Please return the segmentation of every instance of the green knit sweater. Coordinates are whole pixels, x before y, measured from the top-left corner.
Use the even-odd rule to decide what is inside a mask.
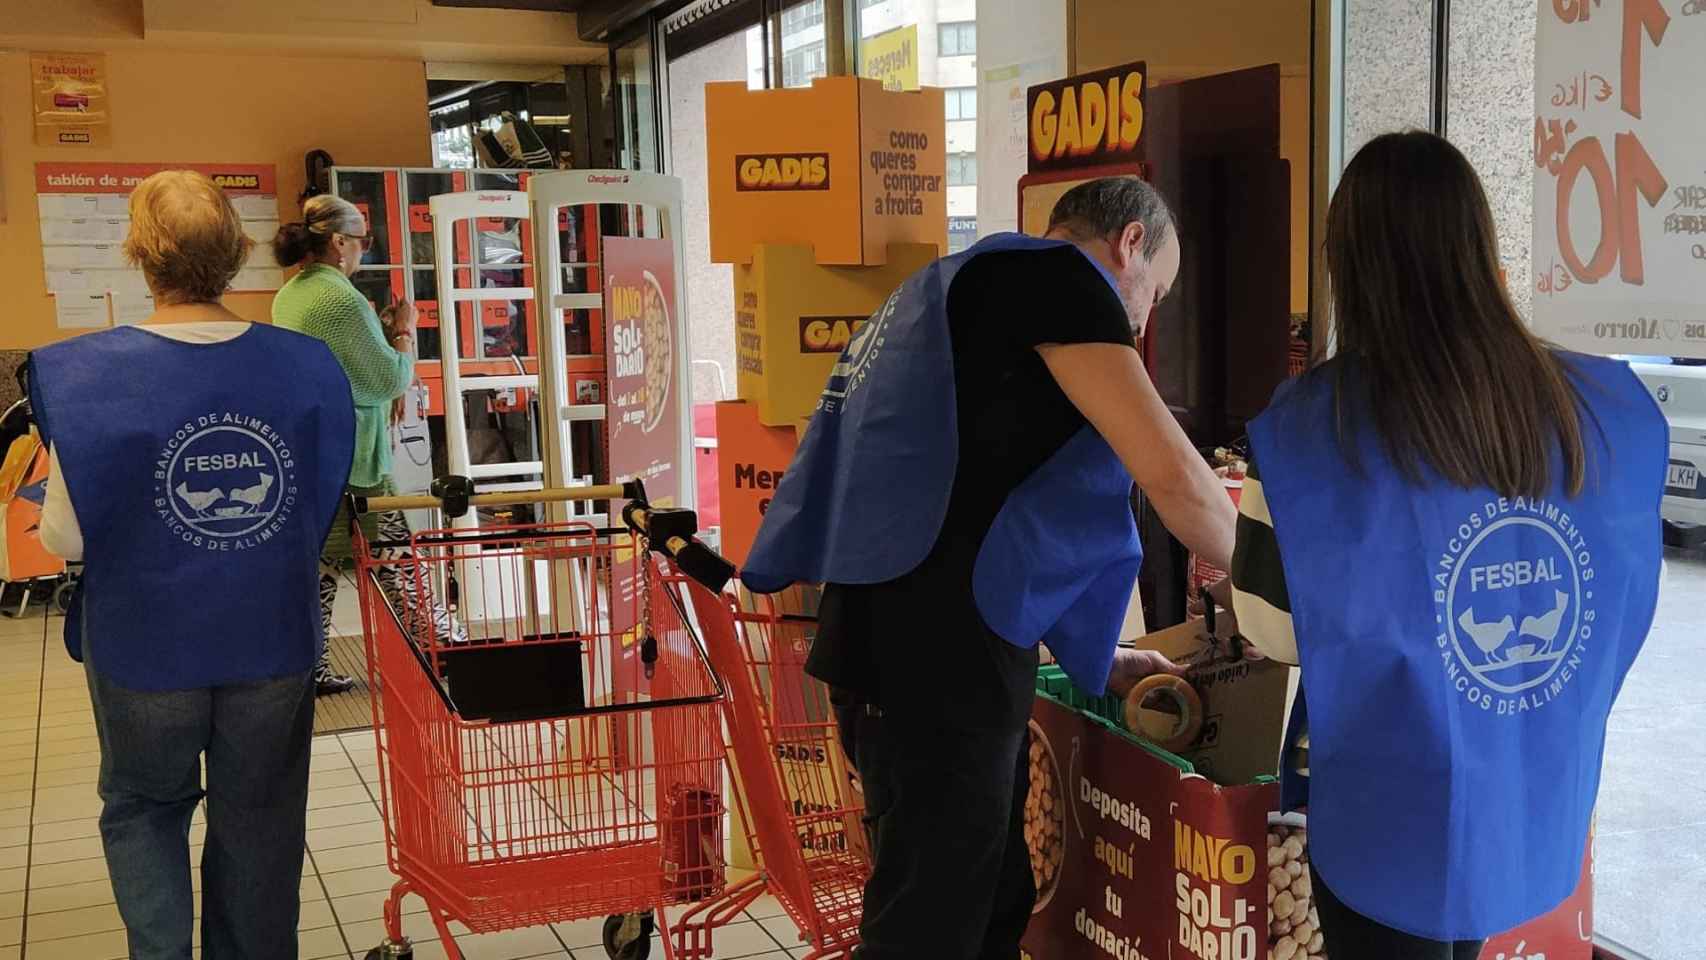
[[[392,462],[389,423],[391,403],[408,389],[414,378],[413,358],[390,347],[378,317],[370,303],[339,270],[318,263],[302,270],[279,290],[271,309],[274,325],[312,336],[327,343],[344,369],[351,385],[356,417],[355,454],[349,482],[352,486],[369,487],[378,485],[390,475]]]

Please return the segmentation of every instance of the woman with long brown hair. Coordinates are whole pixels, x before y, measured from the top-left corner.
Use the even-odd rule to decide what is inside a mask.
[[[1485,939],[1550,911],[1573,891],[1579,879],[1600,773],[1607,715],[1652,622],[1661,568],[1660,517],[1667,449],[1667,423],[1625,363],[1557,351],[1530,334],[1503,288],[1492,213],[1475,170],[1452,145],[1429,133],[1377,137],[1348,165],[1328,213],[1326,255],[1332,290],[1334,356],[1280,390],[1269,410],[1251,424],[1252,470],[1243,494],[1232,578],[1240,628],[1268,656],[1302,665],[1301,702],[1286,762],[1289,799],[1307,799],[1317,927],[1332,958],[1476,958]]]

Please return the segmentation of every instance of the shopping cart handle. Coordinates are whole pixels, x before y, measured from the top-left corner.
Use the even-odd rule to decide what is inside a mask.
[[[470,478],[457,476],[434,479],[429,495],[370,497],[354,497],[354,510],[358,514],[424,509],[441,509],[447,517],[456,518],[465,515],[472,506],[500,506],[562,502],[615,500],[643,496],[643,489],[634,480],[621,484],[593,485],[488,494],[477,494]]]
[[[735,566],[697,538],[697,517],[693,510],[654,508],[636,499],[623,506],[622,516],[629,529],[645,536],[652,549],[670,557],[683,573],[715,593],[720,592],[735,575]]]

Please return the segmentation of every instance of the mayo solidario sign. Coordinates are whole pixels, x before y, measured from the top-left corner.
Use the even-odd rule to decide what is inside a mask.
[[[1033,86],[1027,91],[1029,168],[1030,173],[1133,162],[1142,159],[1142,139],[1145,123],[1147,69],[1144,61]]]

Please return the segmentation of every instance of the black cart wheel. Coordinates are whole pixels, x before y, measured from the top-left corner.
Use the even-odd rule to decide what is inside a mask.
[[[67,615],[70,610],[75,590],[75,583],[71,581],[62,582],[55,590],[52,599],[55,609],[62,615]]]
[[[412,944],[405,937],[405,942],[400,946],[394,946],[388,943],[383,943],[369,951],[365,956],[365,960],[413,960]]]
[[[656,926],[652,914],[613,915],[607,918],[603,928],[603,945],[610,960],[646,960],[651,951],[651,936]]]

